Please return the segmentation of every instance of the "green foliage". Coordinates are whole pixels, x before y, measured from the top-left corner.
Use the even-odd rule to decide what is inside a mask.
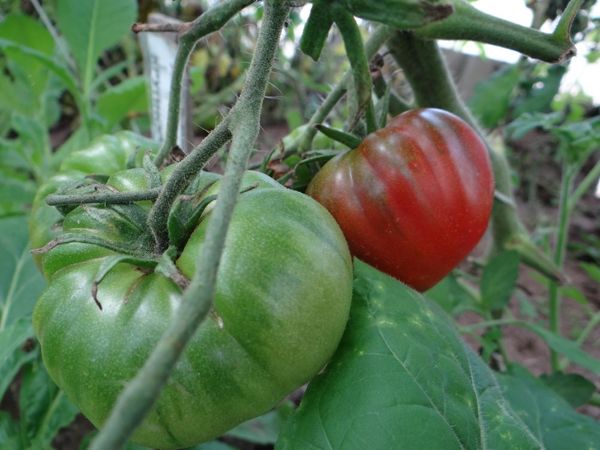
[[[122,36],[128,32],[137,15],[137,3],[133,0],[90,0],[86,1],[74,0],[57,0],[57,20],[60,28],[73,53],[81,75],[84,93],[88,92],[93,79],[99,57],[103,51],[118,43]]]
[[[484,307],[490,311],[496,311],[504,309],[507,305],[510,299],[515,287],[519,271],[519,254],[513,251],[508,251],[499,254],[489,260],[484,270],[480,286],[482,301]]]
[[[503,393],[512,407],[535,437],[542,442],[544,448],[550,450],[566,450],[579,449],[598,450],[600,446],[600,424],[589,417],[579,414],[570,406],[568,402],[541,381],[535,378],[523,369],[515,367],[512,374],[496,375],[502,388]]]
[[[488,128],[492,128],[498,125],[508,114],[511,103],[511,97],[518,84],[520,77],[520,69],[515,65],[502,69],[495,73],[487,80],[483,81],[476,85],[475,90],[472,96],[469,100],[468,104],[472,112],[480,121],[482,125]]]
[[[356,278],[351,318],[337,353],[324,373],[311,382],[300,407],[280,437],[277,448],[281,450],[298,448],[297,443],[302,442],[303,448],[360,449],[368,448],[439,449],[480,449],[492,441],[495,449],[542,449],[541,443],[514,413],[506,402],[492,373],[462,342],[447,317],[429,301],[400,283],[355,260]]]
[[[581,375],[571,373],[569,374],[558,372],[548,375],[543,375],[540,379],[549,387],[564,398],[574,408],[581,406],[587,403],[591,398],[596,389],[594,383],[587,379]]]

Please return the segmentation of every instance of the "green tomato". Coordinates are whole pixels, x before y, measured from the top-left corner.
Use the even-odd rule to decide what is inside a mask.
[[[188,447],[217,437],[241,422],[266,412],[284,397],[316,375],[336,349],[348,318],[352,285],[352,268],[350,254],[340,229],[327,211],[308,196],[282,188],[272,180],[265,180],[262,175],[249,174],[244,182],[260,186],[241,194],[232,219],[219,269],[214,303],[211,311],[190,342],[151,412],[132,437],[134,442],[161,449]],[[102,425],[126,383],[133,378],[150,354],[182,301],[182,290],[172,280],[140,263],[121,262],[106,274],[98,285],[96,301],[92,294],[95,281],[111,259],[121,255],[118,251],[86,243],[68,243],[56,247],[45,256],[43,263],[49,284],[36,305],[33,320],[47,370],[55,382],[96,426]],[[152,243],[142,229],[146,223],[135,215],[148,209],[141,205],[129,205],[126,210],[89,205],[68,211],[57,234],[74,233],[108,239],[115,245],[131,245],[150,250]],[[175,263],[183,276],[192,277],[204,245],[207,224],[213,212],[207,211],[183,247]],[[141,189],[145,181],[134,168],[129,179],[126,172],[118,172],[108,181],[127,189]],[[203,195],[215,195],[209,187]]]

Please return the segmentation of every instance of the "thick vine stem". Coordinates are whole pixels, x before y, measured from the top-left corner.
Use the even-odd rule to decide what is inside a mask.
[[[176,56],[171,84],[165,140],[154,160],[155,164],[159,167],[175,146],[177,138],[178,123],[181,101],[181,86],[186,65],[192,51],[199,39],[222,28],[233,16],[247,6],[255,2],[257,0],[226,0],[202,14],[190,24],[185,26],[184,31],[180,36],[178,50]]]
[[[288,2],[283,0],[265,0],[265,13],[254,54],[240,98],[231,111],[233,140],[223,180],[216,204],[209,220],[205,244],[198,263],[197,270],[188,289],[184,292],[180,307],[149,358],[134,379],[125,387],[105,425],[91,445],[90,450],[112,450],[121,448],[152,407],[183,350],[197,328],[209,312],[214,295],[219,261],[224,245],[227,230],[239,192],[241,178],[259,131],[260,112],[272,65],[278,46],[279,38],[290,9]]]
[[[219,125],[179,164],[168,179],[148,216],[148,225],[154,238],[156,247],[155,251],[158,255],[168,248],[169,243],[167,228],[169,213],[177,197],[188,185],[214,153],[231,139],[231,133],[229,129],[230,115],[221,121]]]
[[[425,107],[437,107],[450,111],[467,121],[480,135],[486,144],[492,162],[496,183],[496,189],[505,201],[495,200],[492,216],[494,243],[496,249],[512,249],[517,251],[524,262],[554,280],[562,280],[560,271],[552,261],[531,243],[528,234],[517,213],[510,180],[510,168],[505,156],[493,150],[485,138],[484,134],[471,114],[458,95],[453,81],[449,73],[442,55],[435,41],[421,38],[410,32],[396,32],[388,43],[389,51],[401,67],[413,90],[417,105]]]
[[[148,200],[154,200],[159,196],[160,188],[156,188],[145,191],[135,192],[100,192],[92,194],[75,194],[61,195],[55,194],[49,195],[46,199],[46,203],[51,206],[72,205],[95,203],[120,204],[126,204],[139,201]]]
[[[575,48],[570,38],[568,30],[581,5],[584,0],[572,0],[565,11],[554,33],[550,34],[544,33],[532,28],[525,27],[481,12],[464,0],[458,0],[454,2],[455,12],[443,20],[432,22],[413,31],[417,37],[431,39],[471,40],[496,45],[517,51],[533,58],[552,63],[564,61],[575,54]]]

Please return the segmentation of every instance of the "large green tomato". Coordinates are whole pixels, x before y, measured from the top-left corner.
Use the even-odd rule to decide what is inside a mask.
[[[348,249],[340,229],[327,211],[308,196],[282,188],[252,173],[245,182],[260,186],[241,194],[232,219],[220,265],[213,309],[193,337],[151,412],[134,435],[134,442],[161,449],[188,447],[220,435],[237,424],[268,411],[285,396],[317,374],[334,352],[348,319],[352,284],[352,267]],[[87,243],[66,243],[55,248],[43,257],[44,271],[50,282],[34,310],[34,328],[41,345],[43,358],[50,375],[69,397],[97,427],[102,425],[123,388],[145,362],[182,300],[182,289],[164,274],[132,261],[119,263],[100,280],[95,301],[92,293],[94,282],[119,252]],[[142,221],[118,208],[86,205],[66,213],[57,236],[76,232],[89,236],[110,238],[117,245],[150,246]],[[207,223],[212,214],[210,207],[183,247],[175,261],[180,273],[191,278],[204,245]],[[135,170],[113,174],[107,184],[134,189],[140,178]]]

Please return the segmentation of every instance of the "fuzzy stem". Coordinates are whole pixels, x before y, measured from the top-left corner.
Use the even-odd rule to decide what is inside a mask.
[[[589,335],[595,328],[600,322],[600,312],[598,312],[592,316],[590,320],[586,326],[582,331],[578,337],[576,341],[577,345],[582,346],[585,341]]]
[[[575,49],[569,35],[563,31],[569,28],[583,0],[573,0],[563,15],[555,32],[551,34],[543,33],[537,30],[519,25],[484,13],[475,8],[463,0],[454,1],[455,12],[443,20],[433,22],[414,30],[415,34],[422,38],[432,39],[471,40],[495,45],[514,50],[531,57],[552,63],[561,62],[575,54]]]
[[[219,124],[177,167],[167,181],[149,214],[147,222],[155,241],[156,247],[156,253],[162,253],[169,246],[167,226],[170,210],[178,195],[182,193],[191,181],[215,152],[231,139],[231,134],[229,128],[229,118],[225,117]]]
[[[111,450],[121,448],[152,407],[186,345],[208,313],[214,296],[218,265],[223,248],[227,230],[239,191],[242,175],[259,131],[259,120],[264,95],[282,30],[290,8],[286,0],[266,0],[264,17],[254,54],[240,98],[231,111],[233,127],[233,142],[217,202],[208,224],[204,248],[200,255],[196,271],[190,285],[183,295],[181,305],[149,358],[133,380],[127,385],[119,397],[105,425],[91,445],[90,450]]]
[[[561,269],[563,265],[566,251],[566,246],[568,238],[569,218],[570,211],[569,204],[569,196],[572,189],[574,177],[577,171],[575,167],[571,166],[567,163],[562,177],[559,201],[559,220],[554,253],[554,262]],[[552,332],[559,336],[561,335],[560,326],[560,309],[561,299],[557,283],[551,282],[549,288],[549,325]],[[551,348],[551,362],[553,371],[560,370],[559,354]]]
[[[348,71],[332,90],[310,119],[307,125],[306,130],[298,139],[298,146],[287,149],[290,152],[298,151],[302,153],[310,149],[315,136],[317,132],[315,126],[322,123],[344,95],[347,89],[346,86],[352,77],[352,73]],[[365,44],[365,50],[368,58],[373,57],[380,47],[385,43],[392,33],[392,29],[380,24],[371,35]]]
[[[156,188],[145,191],[135,192],[101,192],[93,194],[69,195],[60,195],[54,194],[46,197],[46,203],[51,206],[72,205],[95,203],[120,204],[126,204],[138,201],[149,200],[153,200],[157,198],[160,192],[160,188]]]
[[[180,38],[172,76],[169,103],[165,140],[153,162],[159,167],[176,144],[181,100],[181,89],[184,72],[189,57],[198,40],[207,35],[220,29],[236,14],[245,7],[256,0],[227,0],[205,12],[190,24]]]
[[[402,68],[415,96],[415,102],[421,107],[440,107],[456,114],[464,119],[476,129],[477,125],[457,93],[455,85],[449,73],[442,55],[436,42],[432,40],[422,39],[410,32],[396,32],[389,41],[389,51]]]
[[[569,201],[569,211],[572,212],[576,205],[584,194],[588,191],[593,184],[597,182],[597,181],[600,176],[600,161],[598,161],[585,177],[578,185],[570,196]]]

